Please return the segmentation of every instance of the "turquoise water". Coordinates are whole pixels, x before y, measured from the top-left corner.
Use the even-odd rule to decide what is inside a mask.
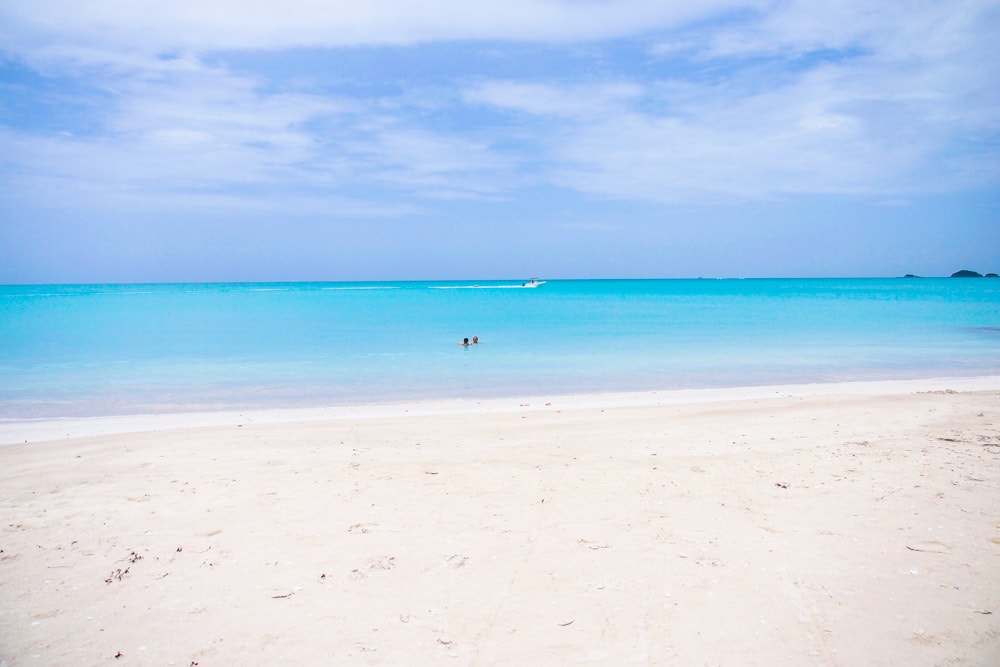
[[[475,290],[467,283],[343,283],[0,286],[0,417],[39,417],[162,412],[178,410],[323,405],[437,397],[485,397],[897,378],[1000,374],[1000,279],[778,279],[774,280],[634,280],[550,281],[536,289],[507,289],[516,282],[484,282]],[[457,341],[478,334],[482,344],[464,349]]]

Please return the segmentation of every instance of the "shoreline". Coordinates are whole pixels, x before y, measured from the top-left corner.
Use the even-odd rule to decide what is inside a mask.
[[[1000,376],[971,376],[896,380],[875,380],[647,391],[556,395],[527,395],[512,397],[473,399],[437,399],[381,403],[347,404],[334,406],[236,410],[214,410],[147,414],[57,418],[0,419],[0,446],[179,429],[233,426],[248,424],[279,424],[336,420],[479,413],[492,413],[549,410],[576,410],[600,408],[644,407],[788,398],[850,395],[879,396],[936,391],[1000,391]]]

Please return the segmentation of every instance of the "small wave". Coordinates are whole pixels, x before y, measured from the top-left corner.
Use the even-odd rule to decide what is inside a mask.
[[[8,298],[45,297],[49,297],[66,296],[66,293],[10,293],[6,294],[1,295]]]
[[[427,286],[431,289],[528,289],[533,288],[533,286],[525,285],[449,285],[447,286]]]
[[[322,290],[333,291],[371,290],[388,290],[401,289],[397,286],[342,286],[338,287],[323,287]]]
[[[95,291],[55,292],[22,292],[8,293],[0,295],[9,298],[61,297],[100,296],[108,295],[123,296],[137,295],[156,294],[156,291],[127,291],[105,290],[93,290]]]

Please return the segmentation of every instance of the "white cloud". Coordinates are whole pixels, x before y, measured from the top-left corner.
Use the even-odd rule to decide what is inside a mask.
[[[508,81],[479,84],[467,94],[467,100],[540,117],[535,126],[539,162],[551,165],[550,177],[560,185],[604,197],[661,201],[693,200],[706,197],[766,197],[799,192],[864,192],[890,185],[913,156],[913,146],[895,147],[872,136],[865,117],[849,111],[850,91],[843,91],[836,66],[809,72],[784,85],[763,90],[739,80],[710,85],[675,82],[601,86],[519,84]]]
[[[0,10],[0,48],[44,70],[75,77],[106,93],[111,102],[91,133],[74,136],[6,132],[2,137],[22,188],[55,178],[102,196],[230,196],[226,189],[247,189],[243,196],[259,202],[270,192],[303,199],[383,195],[447,199],[503,199],[524,184],[546,182],[600,197],[663,201],[725,196],[759,198],[798,193],[883,193],[888,197],[922,188],[949,188],[997,182],[996,150],[969,147],[1000,129],[998,13],[987,1],[933,2],[906,8],[860,1],[813,4],[803,1],[690,3],[649,0],[566,2],[531,0],[496,2],[201,2],[10,0]],[[206,66],[201,54],[216,49],[273,49],[469,40],[561,42],[653,35],[666,37],[648,49],[653,64],[609,74],[581,70],[562,76],[445,81],[440,98],[428,104],[417,86],[364,99],[285,87],[276,93],[265,76]],[[487,112],[513,121],[450,123],[451,115]]]
[[[359,141],[350,147],[354,161],[372,179],[395,188],[403,188],[421,197],[444,199],[468,199],[495,198],[509,189],[513,171],[511,160],[496,153],[489,145],[467,138],[402,127],[389,120],[372,131],[365,141]]]
[[[874,3],[863,0],[842,0],[819,3],[806,0],[782,0],[770,3],[742,21],[708,27],[702,35],[702,51],[712,57],[786,54],[793,56],[817,51],[857,49],[890,60],[911,59],[965,51],[970,46],[968,39],[984,24],[997,20],[997,5],[991,0],[955,0],[902,4],[892,2]]]
[[[222,49],[281,49],[285,48],[399,44],[444,40],[501,40],[559,42],[622,37],[650,30],[673,26],[735,6],[746,6],[746,1],[706,0],[697,3],[656,0],[514,0],[471,2],[460,0],[432,0],[418,3],[401,0],[370,0],[363,2],[316,0],[216,0],[208,3],[201,0],[93,0],[83,3],[66,0],[7,0],[1,14],[7,28],[1,41],[19,53],[32,52],[54,39],[82,46],[105,47],[112,51],[138,51],[148,53],[177,49],[200,51]]]
[[[707,29],[692,78],[674,75],[623,86],[629,95],[607,95],[600,84],[482,82],[466,95],[472,101],[539,117],[537,140],[544,160],[554,165],[553,177],[560,185],[603,197],[671,201],[711,198],[764,198],[804,193],[907,193],[981,187],[996,183],[1000,169],[995,151],[977,144],[974,137],[993,137],[1000,127],[999,52],[985,43],[997,29],[1000,14],[981,2],[931,4],[903,11],[864,3],[842,4],[829,15],[809,3],[784,2],[735,26]],[[689,58],[694,40],[684,34],[651,50],[655,58]]]
[[[195,186],[202,183],[238,183],[264,180],[266,172],[307,162],[316,150],[314,139],[301,127],[307,122],[341,113],[345,108],[334,101],[307,95],[265,94],[256,90],[253,81],[208,68],[184,69],[158,76],[156,81],[140,78],[117,80],[116,103],[106,119],[104,131],[96,138],[81,137],[73,142],[94,151],[96,169],[107,168],[107,178],[152,184]]]
[[[269,175],[259,168],[268,161],[264,155],[233,149],[227,157],[205,156],[202,136],[188,137],[182,132],[141,142],[82,138],[63,135],[25,138],[0,129],[0,154],[8,155],[6,162],[12,167],[1,180],[0,195],[9,206],[60,210],[71,218],[93,212],[110,219],[120,214],[146,216],[158,212],[203,216],[241,212],[252,215],[279,215],[282,220],[302,216],[323,219],[333,215],[348,217],[395,217],[415,214],[420,207],[405,202],[370,200],[341,191],[345,170],[326,165],[290,174],[280,169]],[[240,158],[249,164],[242,170]],[[156,139],[166,139],[160,147]]]
[[[7,155],[9,186],[23,194],[34,193],[50,205],[59,203],[42,192],[62,192],[76,206],[153,201],[185,200],[215,204],[239,197],[257,207],[270,198],[311,209],[317,200],[337,201],[338,209],[380,215],[387,210],[413,210],[410,205],[365,202],[387,192],[431,199],[495,198],[505,189],[503,176],[511,172],[511,162],[477,139],[416,127],[404,117],[408,108],[379,100],[353,100],[313,94],[268,91],[266,82],[183,58],[156,63],[154,68],[125,74],[100,72],[95,85],[113,93],[108,106],[87,133],[42,134],[9,130],[0,134],[0,149]]]

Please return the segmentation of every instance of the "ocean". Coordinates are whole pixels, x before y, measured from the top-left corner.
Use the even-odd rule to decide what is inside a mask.
[[[887,379],[1000,375],[1000,279],[885,279],[607,280],[553,280],[534,288],[520,288],[520,281],[446,282],[172,284],[0,286],[0,418],[44,418],[227,409],[322,406],[435,398],[479,398]],[[480,344],[463,348],[458,341],[478,335]]]

